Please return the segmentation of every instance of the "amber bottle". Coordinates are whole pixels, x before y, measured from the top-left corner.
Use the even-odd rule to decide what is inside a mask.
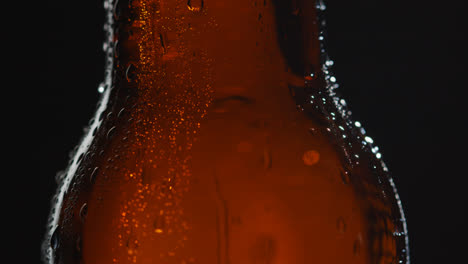
[[[107,17],[105,50],[107,57],[105,80],[99,89],[102,95],[96,114],[66,171],[58,177],[59,187],[54,200],[44,246],[44,261],[48,263],[87,264],[135,263],[142,264],[256,264],[369,263],[373,264],[408,263],[408,244],[405,220],[396,190],[378,151],[359,123],[351,120],[345,102],[335,94],[336,81],[329,68],[333,63],[326,55],[323,45],[323,2],[308,0],[106,0]]]

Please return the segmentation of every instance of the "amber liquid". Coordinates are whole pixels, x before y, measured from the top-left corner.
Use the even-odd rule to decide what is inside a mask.
[[[108,72],[105,91],[90,132],[83,141],[62,182],[51,217],[46,256],[51,263],[130,263],[227,264],[406,263],[405,224],[397,194],[383,164],[366,137],[349,119],[345,105],[337,103],[331,88],[331,81],[320,50],[320,4],[313,1],[230,0],[223,1],[133,0],[106,3],[109,11]]]

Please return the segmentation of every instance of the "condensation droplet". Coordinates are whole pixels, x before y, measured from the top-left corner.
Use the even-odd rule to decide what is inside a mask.
[[[107,111],[104,111],[100,113],[99,117],[99,121],[102,121],[104,119],[106,112]]]
[[[119,18],[120,14],[119,2],[120,2],[119,0],[115,0],[113,10],[113,14],[115,19],[117,20]]]
[[[316,8],[322,11],[326,10],[326,7],[323,1],[324,0],[318,0],[316,4]]]
[[[340,171],[340,176],[342,180],[343,184],[348,184],[350,182],[349,173],[348,171]]]
[[[187,7],[190,11],[195,12],[199,12],[203,9],[204,5],[204,0],[188,0],[187,3]]]
[[[106,52],[108,48],[108,46],[109,46],[107,42],[104,42],[102,48],[103,51]]]
[[[66,174],[65,171],[60,171],[58,173],[57,171],[55,178],[57,184],[58,182],[58,184],[62,181]]]
[[[362,239],[358,238],[354,241],[353,246],[353,253],[355,256],[359,256],[360,255],[361,247],[361,240]]]
[[[345,233],[346,229],[346,225],[345,221],[343,217],[339,217],[337,220],[336,225],[336,227],[339,233]]]
[[[99,93],[104,93],[105,89],[105,85],[102,83],[98,86],[98,89],[97,89]]]
[[[85,153],[81,153],[76,161],[76,164],[80,163],[83,158],[84,154]]]
[[[93,183],[95,182],[96,177],[98,173],[98,167],[95,167],[90,176],[90,182]]]
[[[50,245],[53,251],[57,250],[60,245],[59,230],[60,229],[58,225],[53,232],[51,237],[50,240]]]
[[[126,78],[128,82],[131,82],[135,80],[136,78],[136,69],[134,65],[133,64],[129,64],[126,70]]]
[[[81,221],[84,222],[86,218],[88,209],[87,204],[88,203],[84,203],[81,208],[79,214]]]
[[[122,108],[119,112],[117,116],[119,118],[122,116],[125,111],[125,108]]]
[[[162,34],[160,32],[159,35],[160,44],[163,49],[163,54],[167,53],[166,52],[166,48],[164,38]]]
[[[114,44],[114,50],[113,48],[114,53],[114,57],[117,58],[120,56],[120,42],[117,40]]]
[[[111,128],[110,128],[107,134],[107,139],[111,139],[115,131],[115,126]]]
[[[313,150],[307,150],[303,155],[302,159],[305,165],[310,166],[314,165],[315,164],[319,161],[320,157],[320,155],[317,151]]]
[[[160,234],[164,232],[165,224],[165,220],[164,215],[160,214],[156,216],[155,220],[153,222],[154,232]]]
[[[80,252],[81,252],[82,246],[82,240],[80,236],[78,234],[78,237],[77,237],[75,246],[77,251]]]
[[[311,81],[315,79],[316,79],[317,75],[315,72],[311,72],[310,74],[304,76],[305,81],[308,82],[306,81]]]

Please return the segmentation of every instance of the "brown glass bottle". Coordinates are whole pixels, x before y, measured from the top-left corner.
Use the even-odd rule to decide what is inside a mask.
[[[60,186],[54,201],[44,246],[44,260],[48,263],[81,263],[92,264],[123,263],[212,264],[409,263],[405,220],[396,190],[378,151],[357,122],[351,122],[345,102],[335,95],[336,81],[329,71],[331,63],[323,50],[323,3],[310,0],[118,0],[105,2],[108,20],[106,25],[107,39],[104,47],[107,54],[106,78],[101,88],[102,98],[88,132],[79,146],[66,172],[59,177]]]

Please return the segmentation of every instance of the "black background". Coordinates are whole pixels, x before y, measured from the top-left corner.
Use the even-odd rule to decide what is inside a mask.
[[[412,264],[461,263],[467,243],[467,203],[465,181],[467,174],[465,167],[466,118],[464,113],[467,99],[461,94],[466,88],[466,28],[462,23],[462,18],[468,10],[462,2],[446,1],[431,2],[358,0],[346,1],[329,1],[327,5],[328,51],[335,63],[333,70],[341,86],[340,91],[353,112],[354,119],[360,121],[382,151],[384,159],[393,175],[403,203],[408,222]],[[36,7],[28,8],[27,13],[32,19],[25,26],[17,25],[17,20],[10,21],[15,33],[10,37],[19,41],[7,41],[17,48],[11,52],[18,55],[17,59],[7,65],[18,74],[4,77],[14,80],[14,97],[2,95],[3,106],[10,110],[3,113],[14,120],[6,126],[12,135],[4,138],[11,161],[5,167],[12,168],[15,174],[6,173],[5,177],[15,183],[5,182],[4,193],[13,193],[5,203],[14,205],[4,211],[4,216],[13,221],[6,231],[14,233],[7,242],[15,248],[9,255],[15,258],[14,263],[39,263],[40,242],[44,233],[50,198],[56,187],[54,177],[57,171],[66,168],[68,153],[78,142],[83,133],[83,129],[93,114],[98,99],[97,86],[103,78],[104,60],[102,49],[104,12],[101,0],[87,1],[49,0]],[[3,13],[14,12],[5,8]],[[5,56],[11,50],[4,50]]]

